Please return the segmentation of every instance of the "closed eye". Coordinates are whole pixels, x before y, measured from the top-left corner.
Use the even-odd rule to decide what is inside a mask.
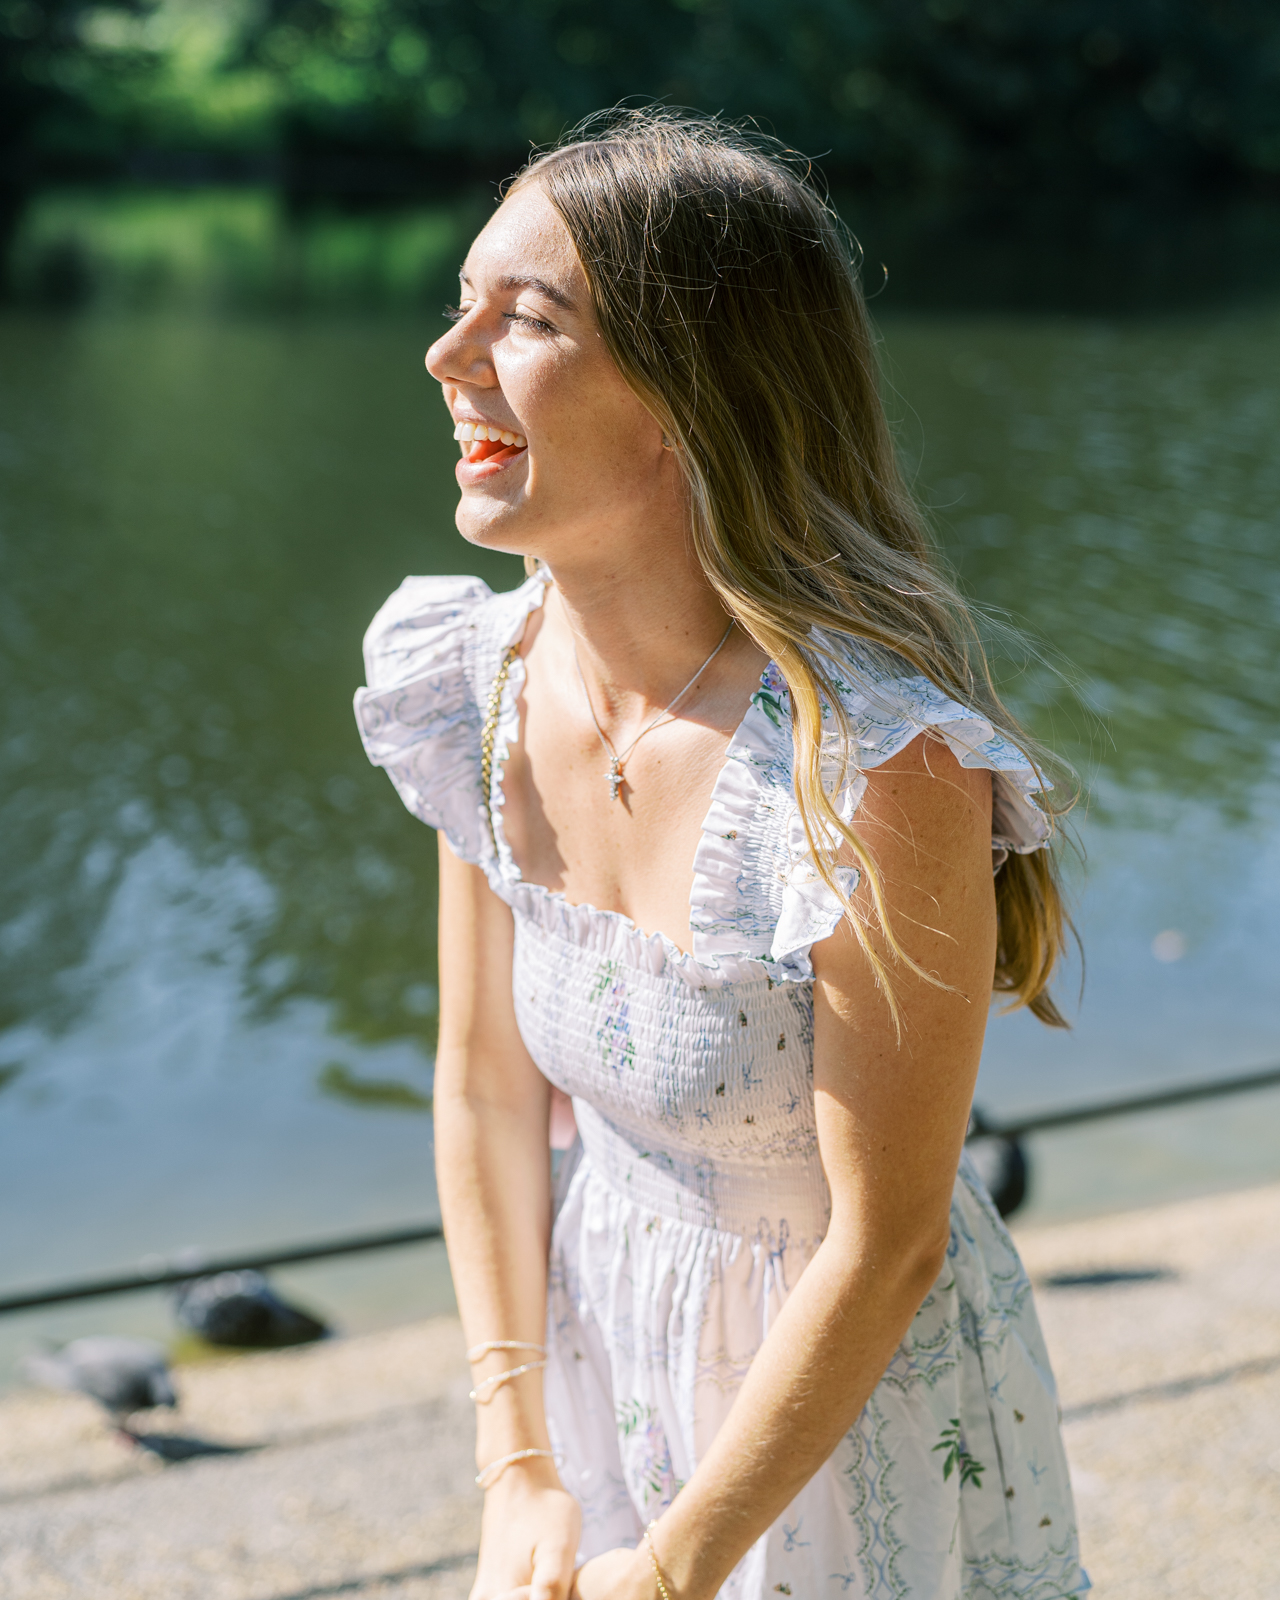
[[[556,331],[552,325],[542,320],[521,311],[503,313],[504,320],[527,325],[541,332],[552,333]]]
[[[523,324],[544,333],[555,333],[556,329],[550,323],[523,312],[516,311],[503,313],[504,320]],[[450,306],[443,307],[442,315],[451,322],[456,323],[464,319],[473,307]]]

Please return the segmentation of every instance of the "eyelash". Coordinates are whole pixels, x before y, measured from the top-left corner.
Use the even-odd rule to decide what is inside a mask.
[[[504,320],[521,323],[544,333],[555,333],[555,328],[545,321],[520,312],[503,313]],[[457,306],[446,306],[443,311],[445,318],[455,323],[463,319],[469,312]]]

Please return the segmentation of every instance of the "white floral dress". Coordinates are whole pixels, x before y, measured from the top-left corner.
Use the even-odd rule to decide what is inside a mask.
[[[635,1542],[698,1466],[772,1322],[825,1233],[830,1201],[817,1146],[812,1092],[812,944],[835,930],[840,907],[815,874],[795,808],[788,690],[771,665],[730,745],[705,821],[692,872],[692,955],[629,921],[523,881],[502,832],[502,763],[519,730],[523,664],[516,658],[501,698],[492,779],[492,836],[481,783],[480,743],[485,706],[501,660],[546,592],[542,576],[496,596],[476,578],[412,577],[385,603],[365,639],[369,686],[356,695],[357,718],[370,760],[386,768],[409,811],[446,834],[455,854],[480,866],[515,918],[513,990],[520,1031],[538,1068],[573,1099],[579,1139],[561,1171],[549,1271],[547,1410],[564,1481],[583,1505],[582,1558]],[[1053,1381],[1027,1278],[1006,1230],[966,1160],[955,1183],[948,1260],[860,1418],[778,1521],[756,1542],[721,1590],[723,1600],[837,1596],[845,1600],[1053,1600],[1085,1591]],[[903,677],[846,647],[833,666],[864,772],[932,727],[966,764],[993,769],[995,851],[1038,849],[1048,835],[1026,759],[980,718],[919,677]],[[859,774],[840,799],[850,816],[866,782]]]

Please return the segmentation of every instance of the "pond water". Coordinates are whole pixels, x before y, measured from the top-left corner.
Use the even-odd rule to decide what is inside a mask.
[[[291,1242],[432,1217],[430,1086],[434,1010],[434,842],[363,759],[350,711],[366,620],[406,572],[478,571],[497,588],[520,581],[517,562],[476,553],[454,534],[451,430],[420,362],[435,319],[10,314],[0,321],[0,958],[0,1290],[130,1266],[144,1254]],[[1058,1035],[1019,1015],[992,1024],[978,1099],[996,1117],[1232,1073],[1280,1059],[1280,708],[1276,698],[1280,626],[1280,311],[1259,308],[1155,322],[898,316],[883,323],[894,413],[920,489],[969,591],[1031,632],[1040,648],[1004,663],[1008,695],[1036,731],[1075,762],[1088,792],[1075,817],[1084,861],[1072,869],[1088,976],[1062,984],[1077,1026]],[[1280,1174],[1280,1094],[1261,1094],[1035,1140],[1032,1214],[1053,1215]],[[314,1272],[306,1282],[351,1324],[448,1296],[437,1256]],[[0,1354],[34,1333],[158,1325],[159,1306],[123,1300],[6,1320]]]

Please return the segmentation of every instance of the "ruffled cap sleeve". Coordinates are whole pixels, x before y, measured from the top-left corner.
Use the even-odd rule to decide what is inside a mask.
[[[777,667],[770,664],[730,750],[696,856],[692,916],[695,955],[708,962],[746,955],[772,964],[782,977],[800,982],[812,978],[811,947],[835,932],[844,910],[817,870],[795,799],[790,696]],[[844,641],[823,650],[852,740],[851,761],[834,763],[844,776],[833,800],[843,820],[851,822],[867,786],[867,773],[891,758],[927,729],[942,737],[963,766],[993,772],[992,863],[997,870],[1010,852],[1029,853],[1048,845],[1052,828],[1034,796],[1047,785],[1021,750],[995,731],[988,720],[944,693],[926,677],[901,674]],[[847,895],[858,885],[858,871],[841,866],[837,880]],[[836,718],[829,708],[830,739],[836,742]]]
[[[481,714],[472,682],[471,665],[476,650],[482,609],[493,596],[487,584],[475,577],[409,577],[375,615],[363,641],[367,686],[357,691],[354,704],[361,739],[371,762],[385,769],[407,809],[425,823],[444,832],[454,853],[467,862],[479,863],[488,848],[480,772]]]

